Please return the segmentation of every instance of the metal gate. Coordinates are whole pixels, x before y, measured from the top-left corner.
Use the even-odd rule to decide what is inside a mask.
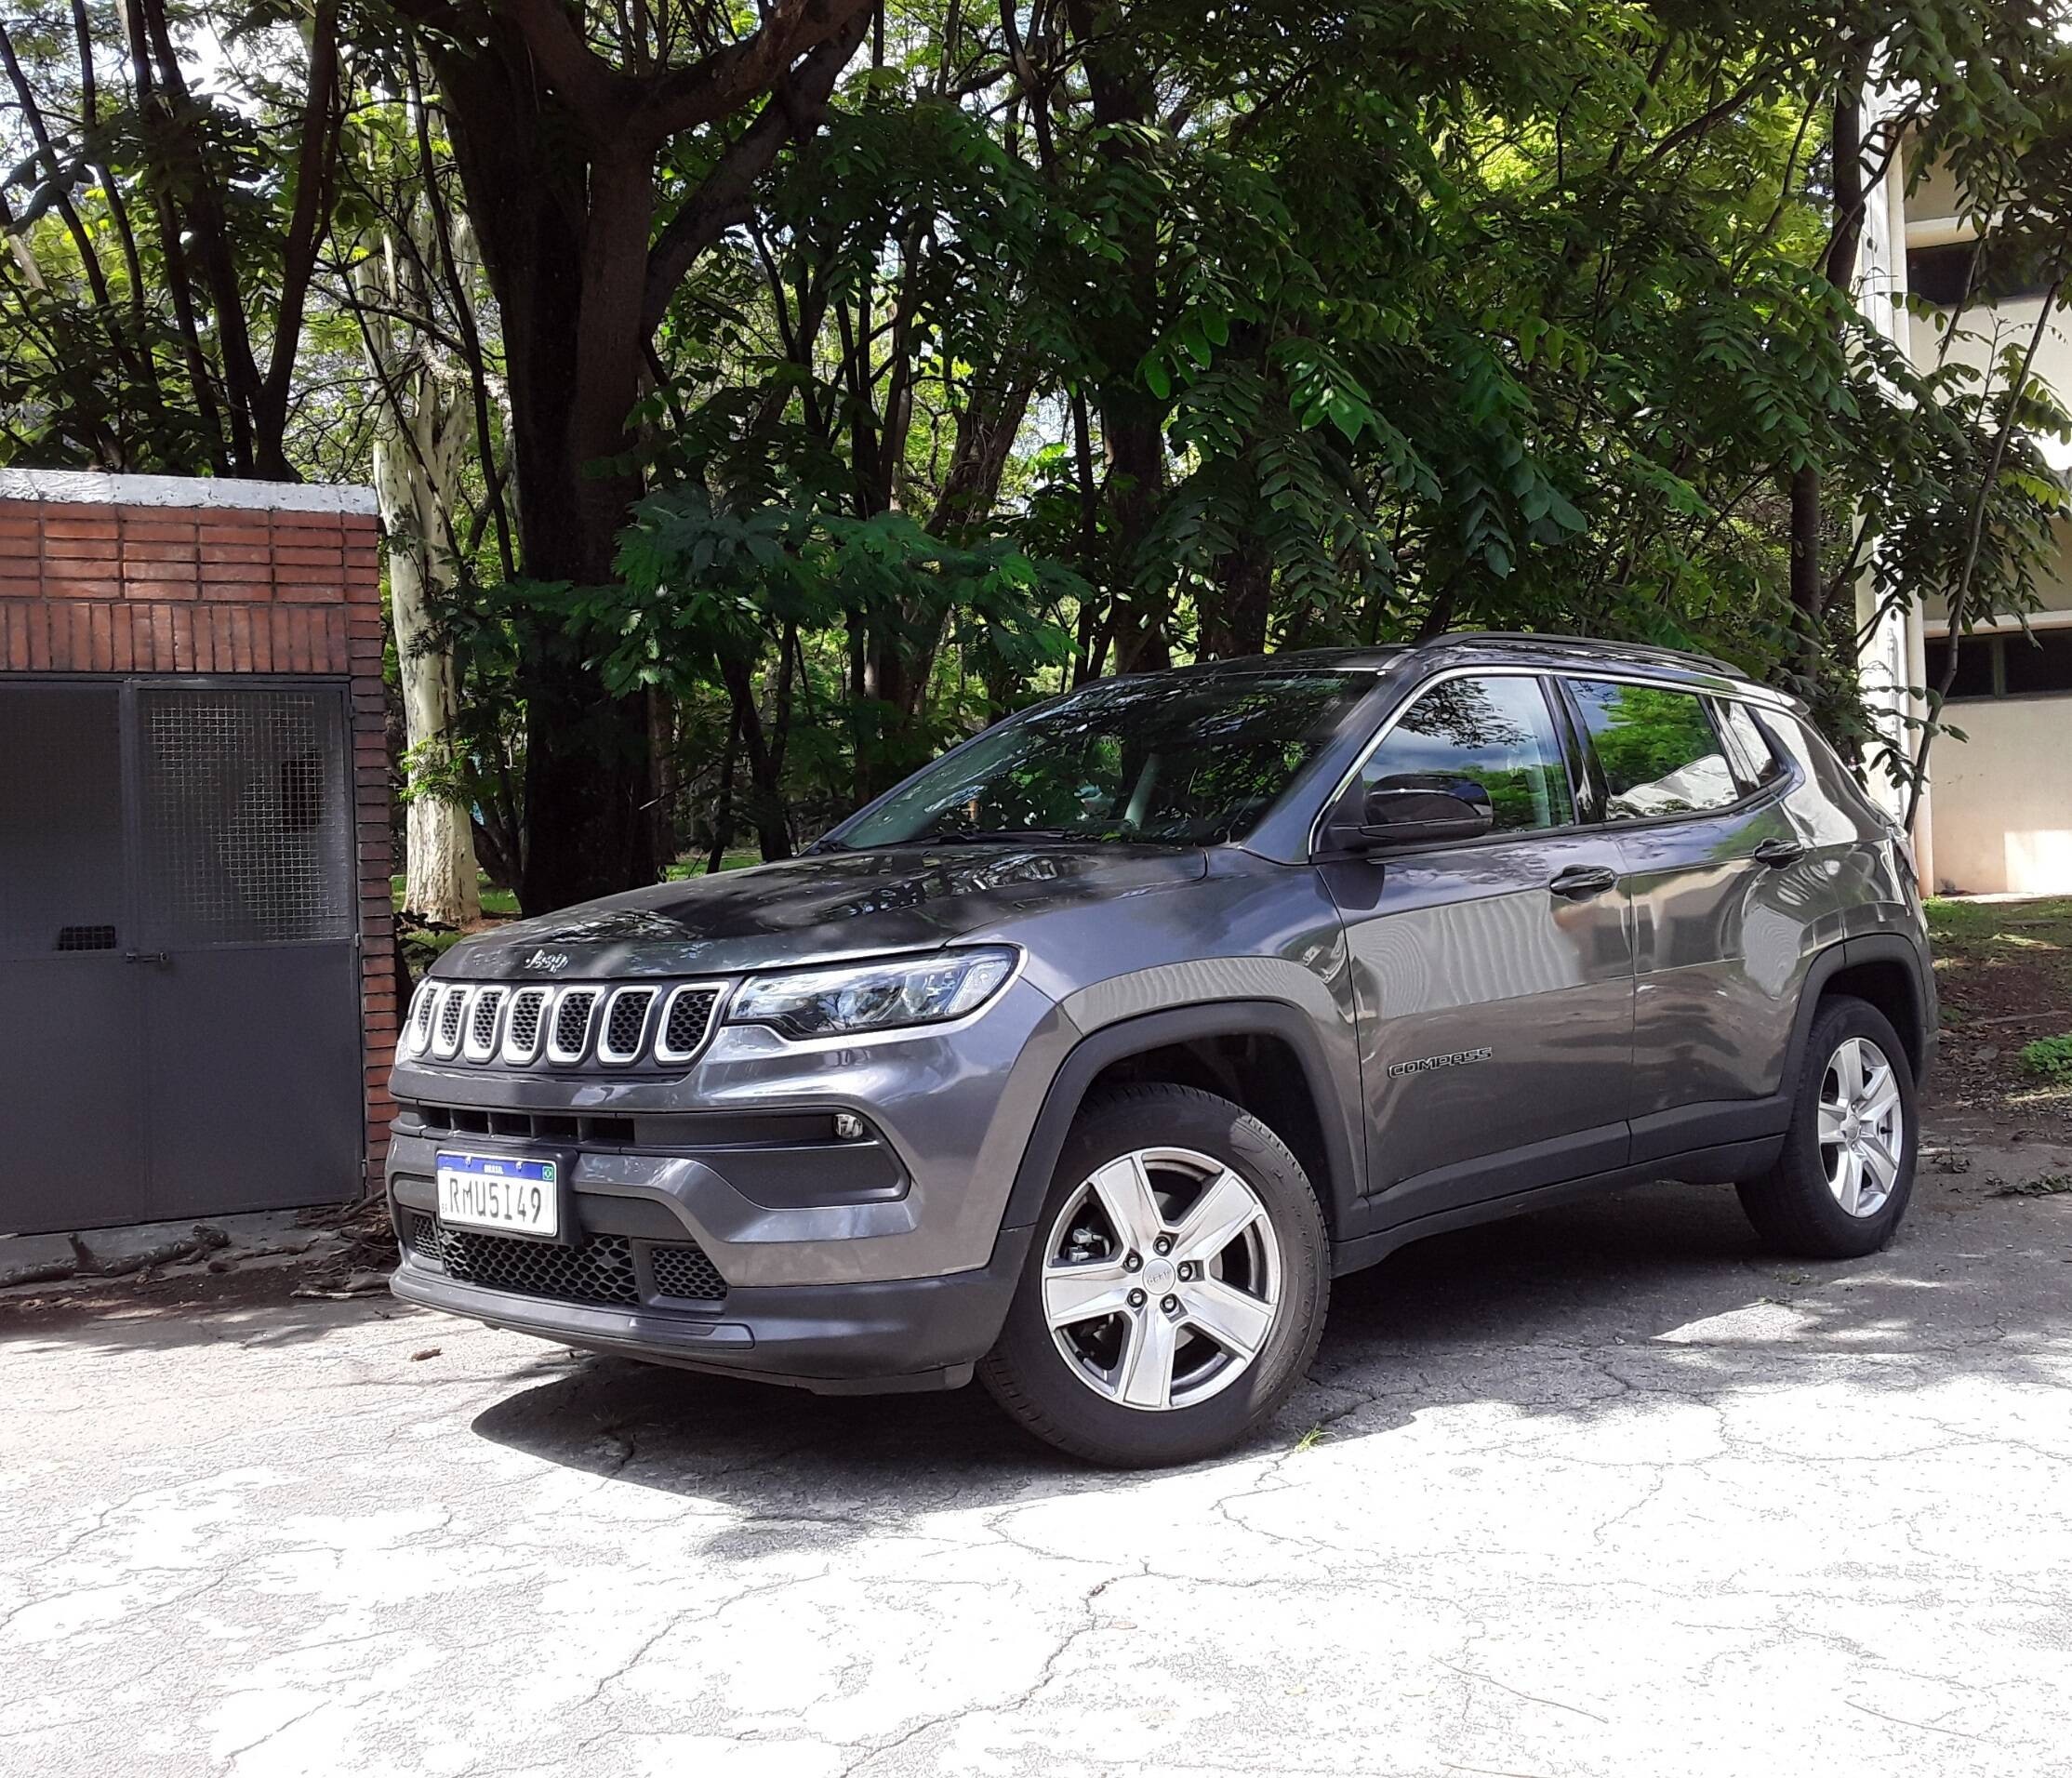
[[[363,1121],[350,733],[342,687],[205,681],[67,682],[0,680],[0,1231],[33,1232],[342,1201],[359,1192]]]

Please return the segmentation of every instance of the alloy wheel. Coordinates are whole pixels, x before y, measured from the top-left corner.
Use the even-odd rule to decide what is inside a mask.
[[[1185,1148],[1157,1148],[1134,1150],[1100,1166],[1071,1193],[1046,1233],[1042,1280],[1043,1312],[1058,1350],[1082,1385],[1118,1404],[1151,1413],[1189,1407],[1225,1389],[1248,1369],[1268,1338],[1281,1307],[1282,1273],[1279,1241],[1259,1194],[1235,1170],[1205,1155]]]
[[[1868,1217],[1881,1210],[1898,1185],[1906,1140],[1905,1112],[1900,1085],[1891,1062],[1878,1044],[1865,1037],[1849,1037],[1834,1051],[1823,1078],[1818,1111],[1818,1142],[1828,1188],[1842,1210],[1853,1216]]]

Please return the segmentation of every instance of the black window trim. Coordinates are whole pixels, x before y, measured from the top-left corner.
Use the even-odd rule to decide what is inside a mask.
[[[1540,840],[1580,832],[1593,825],[1585,816],[1576,776],[1577,759],[1572,755],[1566,699],[1548,683],[1551,676],[1543,667],[1483,663],[1444,668],[1416,682],[1382,721],[1321,808],[1310,829],[1309,862],[1337,862],[1352,857],[1385,857],[1422,850],[1455,850]],[[1400,723],[1427,693],[1444,683],[1459,679],[1497,677],[1535,679],[1556,738],[1567,788],[1570,820],[1557,826],[1490,832],[1470,840],[1441,843],[1414,841],[1355,852],[1327,845],[1323,839],[1334,815],[1363,777],[1367,765]]]
[[[1612,835],[1748,814],[1769,800],[1780,801],[1802,783],[1802,772],[1790,750],[1781,748],[1763,719],[1778,697],[1756,696],[1730,681],[1696,684],[1629,670],[1482,662],[1443,667],[1413,683],[1379,723],[1318,810],[1310,827],[1308,857],[1309,862],[1339,862],[1350,857],[1383,857],[1438,848],[1418,841],[1357,853],[1326,845],[1322,840],[1331,818],[1388,735],[1424,693],[1445,680],[1472,677],[1532,677],[1539,680],[1560,733],[1574,743],[1587,773],[1591,809],[1587,815],[1577,791],[1576,761],[1565,758],[1575,820],[1561,827],[1490,833],[1470,841],[1446,843],[1442,849],[1454,850],[1590,833]],[[1682,692],[1699,698],[1733,702],[1748,710],[1783,768],[1779,776],[1755,791],[1720,808],[1627,820],[1604,818],[1602,771],[1565,683],[1572,680],[1626,684]]]
[[[1600,813],[1593,827],[1608,833],[1646,831],[1667,827],[1729,818],[1752,812],[1768,800],[1780,800],[1800,783],[1800,768],[1786,749],[1783,751],[1762,721],[1763,706],[1754,699],[1737,694],[1617,673],[1601,673],[1580,670],[1560,675],[1563,679],[1602,683],[1629,684],[1684,693],[1698,699],[1732,768],[1731,747],[1709,703],[1713,701],[1736,703],[1748,710],[1782,768],[1777,776],[1731,803],[1705,810],[1678,812],[1636,819],[1612,819]],[[1561,694],[1587,753],[1595,793],[1603,798],[1608,786],[1586,724],[1565,683]]]

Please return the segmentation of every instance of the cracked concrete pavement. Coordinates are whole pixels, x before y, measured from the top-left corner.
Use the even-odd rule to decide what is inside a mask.
[[[1923,1178],[1900,1244],[1870,1261],[1813,1266],[1763,1256],[1725,1188],[1661,1186],[1421,1245],[1340,1286],[1315,1375],[1264,1438],[1239,1455],[1171,1474],[1092,1474],[1024,1442],[978,1395],[829,1400],[589,1358],[377,1301],[256,1303],[153,1313],[114,1301],[0,1322],[0,1771],[42,1774],[698,1772],[702,1778],[889,1778],[901,1773],[1446,1774],[2072,1773],[2072,1198],[2001,1199],[1990,1183],[2052,1169],[2033,1148]]]

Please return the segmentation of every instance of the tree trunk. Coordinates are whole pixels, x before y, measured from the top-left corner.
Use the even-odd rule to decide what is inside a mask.
[[[459,929],[480,919],[477,863],[468,802],[458,782],[452,737],[458,704],[454,661],[438,639],[436,606],[458,580],[453,541],[463,437],[461,376],[444,377],[425,337],[401,334],[393,317],[370,311],[362,316],[364,347],[383,395],[373,446],[374,483],[389,546],[389,575],[405,731],[406,787],[405,910],[419,918]],[[375,310],[427,312],[424,293],[413,287],[416,256],[385,235],[381,253],[360,262],[354,281]]]

